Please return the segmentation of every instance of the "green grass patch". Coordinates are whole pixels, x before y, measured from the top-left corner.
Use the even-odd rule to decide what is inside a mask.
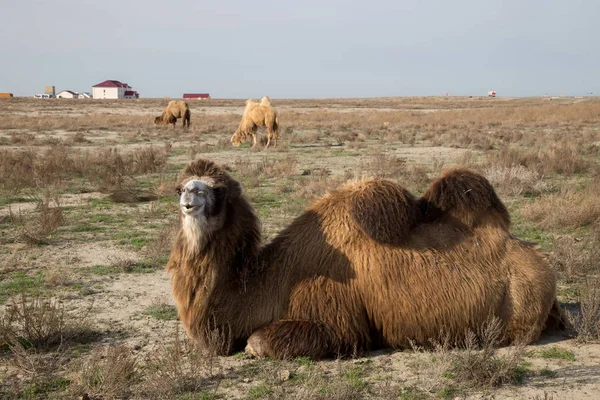
[[[63,394],[64,390],[70,385],[70,380],[61,377],[57,377],[37,382],[26,388],[21,393],[21,398],[25,400],[43,399],[50,398],[61,398],[58,394]],[[51,396],[52,393],[56,396]]]
[[[547,359],[562,359],[570,361],[575,361],[576,359],[575,355],[572,351],[554,346],[553,347],[537,351],[533,354],[539,357]]]
[[[144,310],[142,314],[150,316],[156,319],[165,321],[170,320],[176,320],[178,317],[177,310],[175,306],[166,304],[159,304],[157,305],[153,305]]]
[[[253,400],[262,398],[267,396],[272,393],[272,391],[267,384],[264,383],[260,385],[253,387],[248,390],[248,393],[246,398],[249,400]]]
[[[4,303],[6,299],[12,296],[23,293],[26,294],[36,294],[40,292],[44,285],[44,275],[42,271],[37,271],[34,276],[30,276],[24,271],[14,271],[0,281],[0,304]]]
[[[36,200],[30,197],[0,197],[0,206],[7,206],[11,204],[18,203],[30,202]]]
[[[177,399],[180,400],[212,400],[222,398],[222,396],[215,393],[203,391],[198,392],[186,394],[178,397]]]
[[[553,371],[547,368],[543,368],[539,371],[539,375],[545,377],[549,378],[553,378],[556,377],[557,374]]]
[[[90,274],[103,276],[120,274],[123,273],[151,273],[157,270],[157,265],[152,263],[129,261],[125,261],[110,265],[95,265],[89,268],[85,268],[80,270],[83,274]]]
[[[398,394],[398,398],[402,400],[424,400],[430,398],[430,395],[426,392],[422,390],[415,386],[409,386],[399,390]]]

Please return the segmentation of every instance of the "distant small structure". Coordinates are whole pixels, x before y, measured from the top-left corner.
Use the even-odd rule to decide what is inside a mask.
[[[5,93],[0,93],[0,98],[8,98],[13,97],[13,93],[9,93],[7,92]]]
[[[92,95],[88,92],[81,92],[83,93],[79,93],[78,96],[79,99],[91,99],[92,97]]]
[[[139,95],[137,91],[131,90],[127,90],[126,92],[125,90],[124,97],[126,99],[138,99],[139,97]]]
[[[210,99],[210,95],[207,93],[184,93],[183,95],[183,99],[194,100],[206,100]]]
[[[92,86],[92,95],[94,99],[112,99],[139,98],[138,92],[132,89],[132,87],[125,83],[115,80],[107,80]]]
[[[45,86],[44,89],[44,94],[51,95],[51,96],[55,96],[55,86]]]
[[[78,98],[78,93],[70,90],[63,90],[56,95],[57,98],[72,99]]]
[[[36,94],[33,96],[34,98],[43,99],[55,98],[55,95],[53,94],[49,94],[43,93],[45,94]]]
[[[488,97],[496,97],[496,92],[494,91],[489,91],[488,93]]]

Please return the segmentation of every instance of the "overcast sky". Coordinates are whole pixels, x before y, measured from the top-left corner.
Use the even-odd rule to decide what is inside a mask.
[[[91,86],[109,78],[129,83],[143,97],[181,97],[183,92],[207,92],[216,98],[237,98],[260,97],[265,94],[275,98],[354,97],[434,95],[486,95],[488,90],[496,90],[499,96],[577,95],[600,94],[600,0],[385,0],[353,1],[303,0],[299,1],[229,0],[139,0],[0,0],[0,92],[11,92],[18,96],[43,92],[44,85],[55,85],[57,90],[91,91]]]

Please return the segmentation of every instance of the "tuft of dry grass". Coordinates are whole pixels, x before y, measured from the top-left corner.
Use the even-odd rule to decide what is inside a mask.
[[[489,321],[482,329],[479,335],[472,332],[468,332],[461,350],[448,353],[450,367],[447,371],[447,375],[451,377],[457,385],[469,388],[490,388],[505,384],[517,384],[522,382],[526,371],[521,364],[525,353],[525,346],[526,340],[511,347],[506,355],[499,355],[497,351],[503,329],[499,319],[495,318]]]
[[[552,188],[550,184],[543,180],[543,176],[535,170],[531,170],[521,165],[513,165],[509,166],[503,165],[493,165],[482,169],[485,176],[499,193],[514,196],[528,195],[533,196],[537,196],[543,193],[549,192]]]
[[[579,292],[579,302],[580,308],[576,313],[572,314],[572,321],[578,335],[576,340],[582,343],[597,342],[600,340],[600,276],[586,280],[581,286]]]
[[[361,164],[361,170],[369,174],[380,177],[385,178],[397,179],[406,173],[407,166],[406,165],[406,160],[393,155],[388,156],[383,153],[377,153],[368,160]]]
[[[575,229],[592,225],[600,220],[600,198],[595,188],[591,188],[583,192],[578,192],[571,190],[564,190],[559,193],[546,195],[542,196],[534,202],[524,207],[521,212],[521,216],[526,219],[537,223],[540,228],[549,229]]]
[[[85,151],[70,149],[64,146],[58,145],[39,152],[31,148],[23,150],[0,150],[0,188],[17,193],[26,188],[42,188],[52,186],[63,186],[70,180],[74,178],[84,178],[95,184],[102,190],[107,191],[124,188],[132,180],[134,175],[153,173],[163,171],[166,165],[167,153],[165,149],[159,150],[151,146],[136,149],[128,153],[123,153],[115,148],[102,149],[91,151]]]
[[[573,282],[591,274],[596,274],[600,272],[600,265],[597,263],[600,258],[600,248],[597,246],[600,241],[600,222],[597,222],[592,228],[591,233],[581,237],[576,237],[569,235],[562,235],[555,238],[552,244],[552,251],[548,257],[553,266],[558,272],[560,277],[568,282]]]
[[[58,229],[65,221],[59,195],[50,191],[46,191],[41,199],[37,200],[36,208],[34,212],[26,214],[20,212],[16,215],[9,206],[9,220],[19,233],[19,238],[30,245],[37,245],[45,243],[48,237]]]
[[[94,335],[88,319],[92,306],[76,314],[67,313],[59,299],[36,296],[30,297],[22,293],[18,300],[14,298],[12,302],[0,316],[0,342],[16,348],[23,344],[29,347],[44,349],[50,349],[71,341],[85,341]]]
[[[200,345],[180,335],[179,329],[176,328],[173,342],[169,345],[163,346],[149,356],[146,368],[148,372],[142,385],[143,389],[142,397],[151,398],[173,398],[183,395],[191,395],[204,392],[208,390],[216,390],[223,376],[223,367],[217,357],[203,349]]]
[[[131,395],[132,389],[138,378],[136,371],[137,361],[133,355],[131,349],[125,346],[116,345],[103,348],[95,349],[87,360],[76,363],[75,367],[77,372],[69,389],[74,395],[92,399],[112,399],[127,398]]]

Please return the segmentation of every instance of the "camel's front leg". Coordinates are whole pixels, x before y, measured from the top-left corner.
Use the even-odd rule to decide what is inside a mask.
[[[254,331],[249,338],[245,351],[247,354],[258,357],[264,357],[266,356],[281,359],[287,359],[302,356],[306,356],[315,359],[321,359],[331,354],[335,354],[336,350],[332,348],[332,343],[331,336],[327,329],[324,325],[308,321],[286,320],[281,320]]]
[[[254,133],[252,133],[252,135],[253,143],[252,148],[255,148],[257,144],[257,140],[256,136],[258,136]]]

